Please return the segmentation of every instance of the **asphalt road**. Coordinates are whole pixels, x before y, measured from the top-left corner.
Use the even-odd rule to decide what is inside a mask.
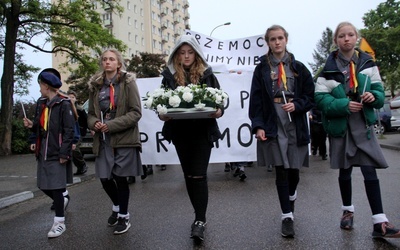
[[[191,224],[194,218],[194,214],[187,196],[180,166],[168,166],[165,172],[155,167],[155,173],[143,181],[138,178],[135,184],[131,185],[130,211],[132,227],[126,234],[115,236],[107,225],[107,219],[111,210],[111,203],[102,189],[98,180],[91,179],[68,188],[72,199],[66,215],[67,231],[57,239],[47,239],[47,233],[51,226],[54,214],[49,208],[51,203],[49,198],[42,196],[0,209],[0,249],[400,249],[400,239],[375,240],[371,238],[372,227],[371,214],[365,193],[362,175],[358,169],[353,170],[353,202],[356,209],[354,231],[343,231],[339,227],[341,201],[337,181],[337,171],[330,169],[328,161],[322,161],[319,157],[311,156],[311,168],[302,168],[295,211],[295,227],[296,235],[294,239],[281,238],[280,231],[281,224],[280,217],[281,213],[275,186],[275,173],[261,167],[246,167],[247,178],[245,182],[241,182],[230,173],[225,173],[223,164],[212,164],[209,169],[209,204],[207,218],[206,238],[204,244],[196,245],[189,237]],[[400,176],[399,151],[383,149],[385,155],[391,168],[377,171],[381,182],[382,196],[385,212],[392,223],[400,227],[399,200]],[[93,167],[93,162],[88,163]]]

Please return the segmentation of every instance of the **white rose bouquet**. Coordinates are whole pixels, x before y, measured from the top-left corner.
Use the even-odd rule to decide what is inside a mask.
[[[144,102],[144,108],[155,110],[158,114],[163,115],[172,112],[178,108],[182,109],[186,109],[189,111],[198,111],[207,108],[217,109],[215,108],[225,106],[228,96],[226,93],[219,89],[208,87],[204,85],[189,84],[188,86],[179,86],[174,90],[162,88],[162,86],[151,93],[148,92],[143,100]]]

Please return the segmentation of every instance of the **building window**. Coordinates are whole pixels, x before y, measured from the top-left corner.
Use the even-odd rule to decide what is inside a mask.
[[[131,19],[132,18],[128,17],[128,24],[130,27],[131,23]]]
[[[144,25],[145,24],[141,23],[141,30],[144,31]]]
[[[144,16],[143,11],[143,9],[140,9],[140,15],[143,17]]]
[[[127,1],[127,9],[130,10],[131,8],[130,3],[131,2]]]
[[[135,43],[138,44],[138,35],[135,35]]]
[[[145,41],[143,37],[141,40],[141,45],[144,46],[145,45]]]
[[[131,41],[132,40],[131,37],[131,32],[128,32],[128,40]]]
[[[135,20],[134,23],[135,28],[138,28],[137,20]]]
[[[137,13],[137,7],[138,6],[134,5],[134,13]]]

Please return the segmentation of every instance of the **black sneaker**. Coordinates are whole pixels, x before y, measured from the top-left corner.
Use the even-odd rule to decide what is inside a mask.
[[[202,241],[204,240],[204,232],[206,223],[205,223],[201,221],[196,221],[192,224],[191,229],[191,238]]]
[[[235,177],[239,176],[240,180],[243,181],[247,178],[246,174],[245,174],[244,170],[243,170],[239,167],[237,167],[233,175]]]
[[[351,230],[353,227],[353,221],[354,213],[347,210],[346,209],[343,213],[340,224],[340,228],[347,230]]]
[[[240,172],[239,177],[241,181],[244,181],[247,177],[247,176],[243,170],[240,170]]]
[[[147,171],[147,175],[153,175],[153,166],[151,165],[147,165],[147,166],[146,169],[147,167],[146,173]]]
[[[281,235],[286,238],[293,238],[295,234],[294,229],[294,224],[292,219],[290,218],[285,218],[282,222]]]
[[[372,237],[377,238],[400,238],[400,230],[396,228],[391,224],[388,222],[382,222],[384,223],[380,223],[374,224],[374,229],[372,233]]]
[[[88,168],[86,164],[83,166],[83,167],[78,169],[76,173],[73,174],[75,175],[82,175],[86,173]]]
[[[118,218],[118,222],[114,230],[114,234],[122,234],[128,231],[131,226],[129,219],[123,218]]]
[[[111,226],[115,226],[118,222],[118,212],[114,212],[114,210],[108,219],[108,226],[113,227]]]
[[[229,163],[225,163],[224,173],[225,172],[230,172],[231,168],[230,164]]]
[[[141,175],[141,179],[143,180],[147,178],[148,175],[147,170],[148,169],[146,165],[142,165],[143,173],[143,175]]]
[[[239,176],[241,173],[241,169],[238,167],[237,167],[233,175],[235,177]]]

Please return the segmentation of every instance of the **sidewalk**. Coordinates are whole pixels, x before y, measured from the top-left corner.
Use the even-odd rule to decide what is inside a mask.
[[[36,187],[36,161],[33,154],[26,155],[15,155],[7,157],[0,157],[0,209],[38,196],[45,195]],[[383,148],[400,151],[400,133],[396,132],[392,132],[382,136],[378,136],[380,145]],[[94,158],[86,157],[88,167],[88,171],[85,175],[74,177],[73,185],[78,184],[81,182],[94,178]],[[77,170],[74,166],[74,172]]]

